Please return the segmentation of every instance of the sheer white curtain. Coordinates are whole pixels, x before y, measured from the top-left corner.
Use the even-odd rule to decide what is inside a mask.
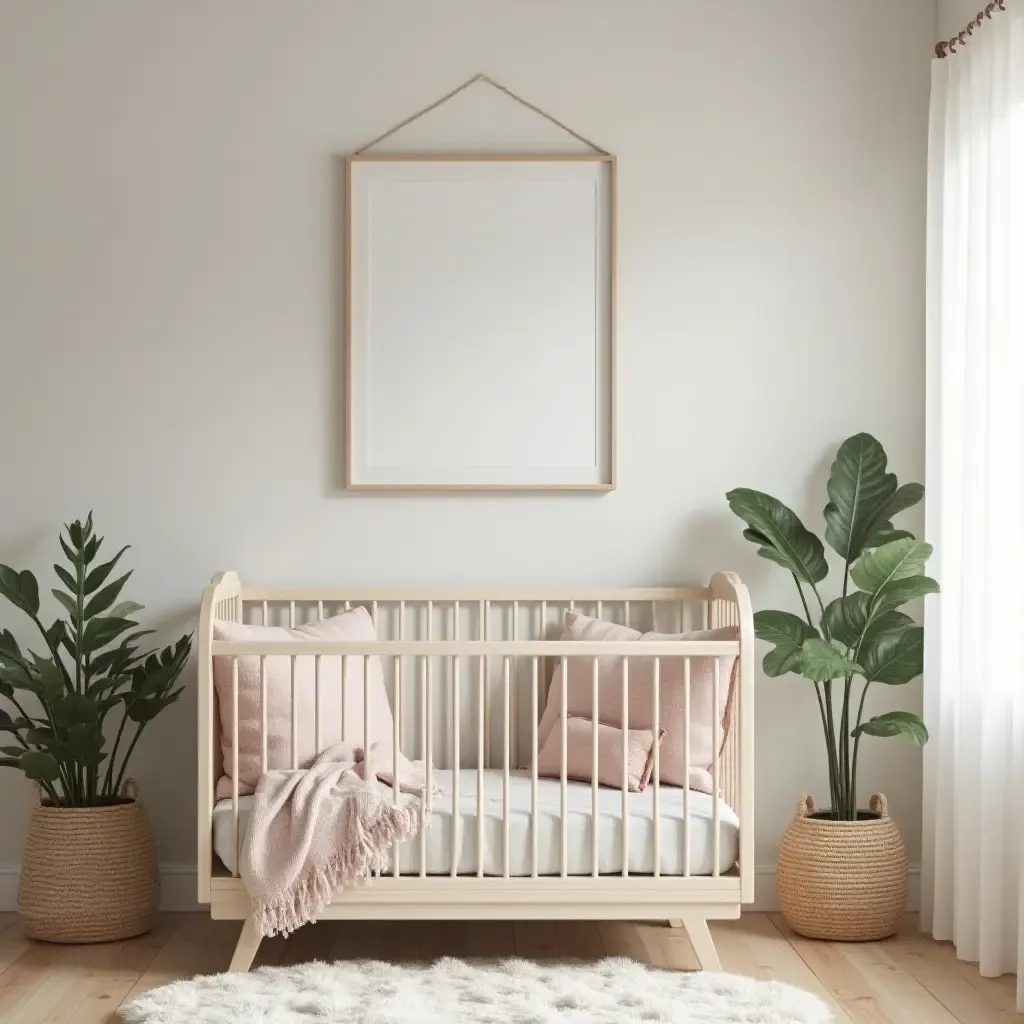
[[[926,536],[937,552],[929,567],[943,588],[926,609],[925,712],[932,739],[925,750],[924,841],[922,872],[922,928],[954,942],[960,959],[979,962],[982,975],[1018,973],[1018,1008],[1024,1009],[1024,485],[1024,0],[1008,0],[1006,12],[995,12],[959,51],[933,63],[929,151]]]

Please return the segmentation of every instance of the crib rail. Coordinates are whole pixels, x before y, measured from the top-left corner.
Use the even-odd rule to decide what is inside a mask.
[[[451,771],[449,859],[444,871],[453,882],[538,881],[551,874],[572,890],[600,881],[602,848],[616,842],[617,874],[641,888],[669,873],[713,894],[724,873],[737,880],[745,901],[753,898],[753,796],[752,629],[745,589],[733,575],[717,574],[708,588],[633,588],[626,590],[457,590],[245,589],[231,573],[218,576],[205,591],[200,626],[199,900],[210,901],[213,860],[210,838],[219,743],[212,660],[230,666],[232,720],[235,724],[231,770],[232,874],[237,874],[241,838],[238,723],[240,659],[259,659],[261,768],[268,770],[267,660],[288,658],[292,767],[298,766],[297,678],[312,665],[315,748],[322,749],[323,658],[341,659],[342,717],[348,666],[356,663],[365,682],[371,658],[381,665],[393,718],[390,750],[368,749],[362,772],[398,771],[398,752],[426,761],[428,776],[422,815],[430,814],[435,771]],[[649,727],[656,737],[662,729],[660,693],[667,667],[682,665],[684,760],[689,776],[691,723],[690,681],[696,659],[712,658],[711,869],[704,878],[692,877],[692,795],[688,787],[672,787],[682,801],[681,863],[663,871],[666,830],[679,822],[666,816],[661,744],[654,743],[650,787],[653,853],[649,872],[631,872],[630,846],[633,821],[629,773],[630,685],[652,685]],[[549,683],[562,686],[561,707],[566,709],[571,666],[588,674],[591,684],[588,862],[581,868],[581,849],[570,850],[571,793],[581,792],[568,767],[568,714],[560,716],[559,806],[545,850],[557,839],[557,866],[541,856],[540,841],[550,809],[542,816],[538,770],[539,722]],[[215,621],[290,626],[323,619],[360,604],[375,623],[378,641],[233,641],[212,639]],[[563,614],[571,609],[646,631],[677,633],[699,628],[738,627],[739,640],[559,641]],[[622,730],[617,835],[607,834],[607,786],[600,784],[598,758],[602,692],[598,680],[613,672]],[[421,828],[413,861],[395,845],[387,886],[427,885],[439,869],[429,863],[426,828]],[[513,782],[529,786],[526,871],[512,869]],[[721,867],[722,818],[733,811],[740,817],[739,870]],[[491,801],[500,804],[500,867],[485,870],[486,810]],[[360,736],[374,736],[372,701],[363,699]],[[500,770],[501,788],[497,797],[484,792],[487,771]],[[464,863],[464,827],[473,828],[474,863]],[[723,677],[718,658],[737,658],[735,680]],[[463,772],[473,771],[470,791],[463,794]],[[722,721],[732,694],[729,735]],[[463,819],[464,796],[472,812]]]

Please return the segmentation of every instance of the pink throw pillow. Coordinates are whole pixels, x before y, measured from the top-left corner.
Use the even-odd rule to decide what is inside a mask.
[[[364,721],[364,659],[359,656],[347,656],[343,688],[341,656],[322,656],[320,671],[320,750],[344,740],[362,745]],[[340,615],[292,629],[217,621],[213,626],[214,640],[280,642],[284,651],[290,642],[317,639],[328,641],[376,641],[375,627],[366,608],[357,607]],[[252,793],[260,776],[261,734],[261,698],[260,659],[257,655],[238,657],[238,773],[240,794]],[[268,769],[292,768],[291,681],[291,659],[286,654],[266,656]],[[298,767],[308,767],[317,753],[315,701],[315,656],[309,655],[295,658],[295,685]],[[216,788],[217,800],[231,796],[233,716],[231,658],[215,657],[213,671],[219,714],[223,771]],[[378,657],[365,658],[370,706],[370,740],[390,752],[393,746],[393,719]]]
[[[719,670],[721,726],[719,746],[724,745],[731,722],[737,663],[736,657],[690,657],[690,708],[689,773],[684,752],[684,658],[660,658],[659,693],[659,727],[666,733],[659,756],[660,782],[710,793],[713,789],[711,773],[714,741],[714,672],[717,659]],[[592,708],[591,658],[567,658],[567,714],[571,717],[597,717],[600,722],[621,728],[623,724],[621,656],[598,658],[598,708]],[[596,641],[737,640],[739,631],[735,626],[677,634],[642,633],[632,628],[568,611],[561,640],[572,641]],[[629,657],[627,729],[650,730],[653,726],[653,658]],[[538,729],[538,744],[544,744],[563,711],[561,661],[554,674]]]
[[[566,725],[566,776],[570,779],[587,782],[593,781],[593,720],[569,716]],[[603,786],[621,789],[623,774],[622,729],[599,723],[597,731],[597,746],[598,784]],[[630,730],[627,734],[627,783],[629,792],[640,792],[647,786],[653,765],[654,735],[650,730]],[[539,752],[537,759],[537,775],[548,778],[561,778],[562,752],[562,730],[560,717]]]

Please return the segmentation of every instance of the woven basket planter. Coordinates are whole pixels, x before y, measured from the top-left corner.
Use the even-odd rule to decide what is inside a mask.
[[[59,943],[90,943],[120,940],[143,934],[152,928],[160,894],[155,846],[143,805],[133,781],[125,782],[123,801],[106,807],[62,808],[39,802],[33,810],[24,853],[17,905],[26,933],[30,938]]]
[[[797,813],[783,836],[778,858],[777,881],[781,910],[790,927],[799,934],[811,938],[838,941],[871,941],[894,935],[905,912],[908,890],[908,865],[902,837],[889,815],[886,797],[878,793],[870,799],[870,812],[860,811],[858,821],[837,821],[815,814],[811,798],[803,793],[798,800]]]

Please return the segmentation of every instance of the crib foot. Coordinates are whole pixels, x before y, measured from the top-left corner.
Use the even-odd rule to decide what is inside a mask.
[[[707,921],[702,915],[695,913],[685,913],[682,918],[682,923],[702,971],[722,971],[722,966],[709,930]]]
[[[261,937],[258,933],[251,918],[246,918],[243,923],[240,935],[228,970],[233,973],[243,973],[249,970],[261,943]]]

